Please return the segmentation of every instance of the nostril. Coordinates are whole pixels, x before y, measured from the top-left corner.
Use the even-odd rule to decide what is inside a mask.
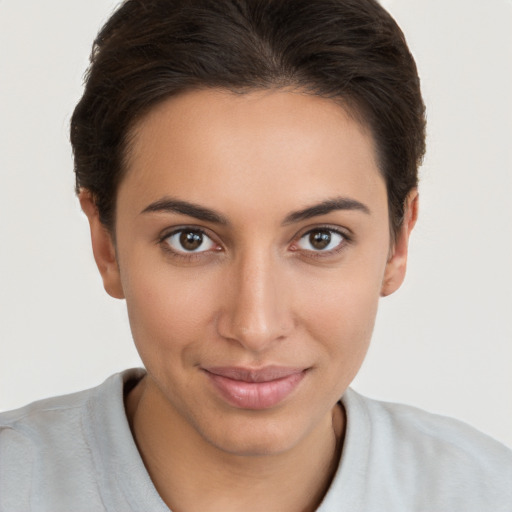
[[[234,340],[248,350],[255,352],[260,352],[266,350],[275,343],[283,340],[289,335],[291,328],[275,315],[252,317],[245,316],[237,318],[236,313],[232,310],[231,313],[223,313],[218,320],[217,327],[219,335],[226,339]]]

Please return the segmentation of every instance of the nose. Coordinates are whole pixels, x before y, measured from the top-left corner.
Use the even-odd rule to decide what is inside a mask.
[[[270,257],[262,255],[258,257],[242,258],[235,265],[235,270],[231,272],[227,281],[217,325],[218,332],[224,338],[234,340],[248,350],[256,354],[260,354],[270,349],[275,343],[283,340],[289,336],[294,326],[294,321],[290,301],[290,287],[286,286],[286,274],[281,265]]]

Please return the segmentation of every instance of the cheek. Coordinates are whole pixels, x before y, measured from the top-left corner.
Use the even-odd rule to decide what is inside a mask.
[[[357,375],[366,356],[371,340],[376,316],[378,301],[378,295],[374,289],[362,290],[356,287],[352,287],[350,282],[345,282],[324,295],[322,302],[323,306],[318,307],[315,314],[315,331],[312,336],[322,342],[326,364],[324,368],[323,379],[327,387],[333,390],[336,400],[346,389]]]
[[[176,355],[180,351],[182,357],[186,357],[187,351],[193,352],[194,347],[209,335],[208,329],[213,329],[214,307],[216,300],[214,283],[195,272],[172,272],[168,270],[145,272],[135,265],[129,272],[129,280],[123,283],[132,333],[136,345],[143,360],[168,353]]]
[[[348,279],[338,283],[332,283],[329,288],[324,287],[320,290],[315,290],[315,282],[308,290],[314,294],[315,300],[311,300],[304,304],[303,310],[307,312],[312,324],[320,331],[318,335],[325,332],[325,337],[333,342],[334,346],[357,344],[369,338],[373,329],[374,320],[376,315],[379,296],[377,287],[363,289]]]
[[[297,310],[302,312],[302,320],[314,339],[321,340],[329,355],[339,364],[359,366],[366,353],[372,334],[379,301],[381,284],[385,265],[379,261],[367,262],[363,256],[354,260],[354,264],[348,264],[327,274],[310,276],[307,280],[302,279],[300,290],[296,290],[293,296],[298,297]]]

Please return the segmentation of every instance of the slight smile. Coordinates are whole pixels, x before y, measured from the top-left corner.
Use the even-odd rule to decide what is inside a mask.
[[[238,408],[255,410],[266,409],[276,406],[292,393],[297,387],[305,376],[307,369],[275,366],[269,366],[257,369],[252,369],[237,367],[216,367],[202,368],[214,387],[228,403]]]

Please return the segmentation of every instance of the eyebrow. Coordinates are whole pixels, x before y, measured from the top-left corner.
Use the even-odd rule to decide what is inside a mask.
[[[360,211],[368,215],[371,213],[369,208],[364,204],[354,199],[343,197],[339,197],[330,199],[295,212],[289,213],[282,224],[288,224],[312,218],[317,216],[324,215],[337,210],[351,210]]]
[[[218,224],[227,225],[228,223],[227,219],[215,211],[205,207],[189,202],[166,197],[152,203],[142,210],[141,214],[147,213],[160,212],[177,213],[192,217],[202,221]]]
[[[140,214],[158,212],[177,213],[198,219],[199,220],[228,226],[229,222],[225,217],[213,210],[190,202],[166,197],[152,203],[142,210]],[[324,215],[337,210],[345,210],[360,211],[366,214],[370,214],[369,208],[364,204],[354,199],[342,197],[336,197],[291,213],[286,216],[282,225],[290,224],[318,216]]]

